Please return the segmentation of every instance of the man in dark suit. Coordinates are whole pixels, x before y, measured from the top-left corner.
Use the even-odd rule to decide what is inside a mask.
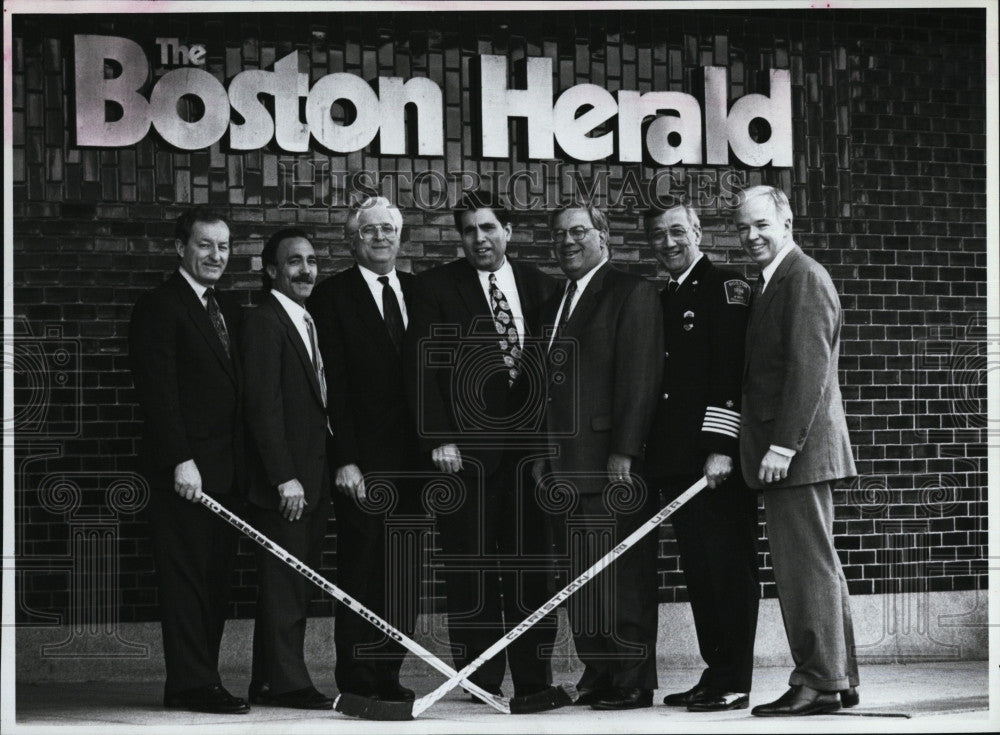
[[[536,462],[535,475],[542,479],[551,472],[551,478],[576,488],[576,500],[560,535],[572,563],[571,577],[575,577],[658,511],[657,497],[638,476],[636,462],[642,458],[661,383],[663,326],[656,288],[650,282],[611,267],[609,260],[609,226],[605,214],[593,206],[556,209],[551,218],[553,252],[568,281],[543,307],[542,320],[552,335],[546,348],[552,372],[548,385],[546,423],[554,453],[546,462]],[[601,709],[630,709],[652,706],[652,692],[657,686],[655,659],[658,613],[655,534],[648,534],[594,582],[570,600],[569,611],[578,657],[587,666],[577,686],[580,695],[577,702]],[[567,378],[558,378],[572,365]]]
[[[133,311],[129,333],[130,367],[145,421],[139,462],[152,491],[148,512],[157,572],[166,674],[165,707],[216,713],[246,713],[250,706],[222,688],[218,670],[219,648],[229,607],[229,593],[238,540],[236,531],[196,503],[204,492],[225,505],[238,507],[242,484],[243,450],[240,367],[236,358],[243,315],[236,299],[214,289],[226,267],[230,251],[228,226],[220,214],[198,207],[178,217],[174,246],[181,260],[179,270],[157,288],[142,295]]]
[[[319,565],[329,512],[330,492],[326,456],[327,423],[325,375],[315,326],[304,306],[317,277],[316,254],[305,232],[290,227],[274,234],[265,245],[261,256],[266,297],[246,319],[242,361],[246,378],[246,421],[253,448],[249,491],[254,527],[313,568]],[[256,547],[259,591],[254,636],[252,676],[250,688],[250,702],[301,709],[331,709],[332,699],[315,690],[303,659],[310,585],[304,577],[265,550]]]
[[[402,231],[402,215],[386,198],[377,196],[360,203],[349,215],[344,229],[357,264],[318,285],[307,304],[316,321],[327,377],[332,436],[328,442],[330,468],[337,491],[334,498],[338,550],[338,583],[346,592],[408,634],[412,634],[419,609],[421,558],[410,549],[390,555],[386,528],[387,516],[420,513],[420,487],[410,475],[419,467],[416,428],[406,400],[401,352],[412,296],[413,275],[395,269]],[[392,701],[413,700],[414,693],[399,684],[399,672],[406,651],[350,608],[339,604],[336,611],[337,686],[340,691]],[[392,497],[370,498],[366,478],[377,483],[375,494],[390,492]]]
[[[856,704],[858,677],[847,585],[833,541],[833,487],[836,480],[856,475],[838,380],[839,337],[842,321],[839,299],[826,269],[802,252],[792,239],[792,212],[786,194],[770,186],[756,186],[744,191],[734,220],[745,252],[762,268],[761,280],[755,289],[747,333],[740,446],[743,474],[749,486],[763,491],[766,523],[775,580],[795,669],[789,679],[790,689],[776,701],[753,708],[752,714],[760,716],[816,715]]]
[[[647,446],[646,471],[650,485],[672,500],[704,474],[709,486],[671,516],[692,609],[701,655],[707,665],[698,683],[688,691],[666,695],[663,703],[697,712],[747,708],[749,702],[759,595],[759,580],[756,549],[757,495],[744,484],[738,465],[742,370],[745,334],[751,293],[750,285],[737,273],[717,267],[700,251],[701,227],[697,211],[685,204],[662,210],[652,210],[645,215],[645,233],[654,255],[668,272],[668,283],[660,295],[664,322],[663,385]]]
[[[540,372],[526,361],[523,349],[533,330],[536,310],[552,291],[552,280],[530,265],[513,261],[505,255],[512,232],[511,215],[491,193],[470,191],[453,214],[466,257],[419,274],[411,317],[410,346],[414,369],[411,391],[421,444],[439,471],[457,476],[458,483],[449,483],[451,498],[437,493],[428,498],[435,510],[447,596],[449,636],[457,670],[465,666],[547,600],[547,559],[544,515],[536,503],[533,484],[522,460],[539,426]],[[557,627],[552,613],[506,648],[516,697],[530,695],[551,685],[550,655]],[[505,656],[501,652],[469,677],[481,687],[498,694],[504,676]]]

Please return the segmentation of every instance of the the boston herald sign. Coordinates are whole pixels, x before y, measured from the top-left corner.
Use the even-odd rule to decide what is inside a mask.
[[[203,63],[204,49],[197,48],[185,65],[163,73],[146,96],[141,92],[150,79],[150,62],[141,46],[128,38],[78,34],[74,38],[75,109],[77,144],[86,147],[130,147],[148,134],[151,126],[167,143],[184,150],[206,149],[228,135],[227,145],[234,150],[257,150],[274,142],[278,148],[293,153],[309,151],[311,139],[330,152],[347,153],[366,148],[378,134],[380,154],[435,156],[444,155],[444,106],[441,88],[429,78],[379,77],[374,87],[360,77],[349,73],[327,74],[310,87],[308,74],[299,71],[299,52],[293,52],[274,62],[273,71],[249,69],[233,76],[227,88],[213,75],[197,66]],[[507,158],[510,154],[509,120],[521,121],[527,132],[526,157],[536,161],[556,158],[556,143],[565,155],[580,161],[642,162],[645,154],[660,165],[729,165],[731,152],[743,165],[792,167],[791,92],[788,70],[769,71],[769,94],[748,94],[728,104],[726,68],[703,66],[703,100],[679,91],[619,91],[614,94],[594,84],[578,84],[555,95],[551,58],[527,58],[521,85],[509,85],[506,56],[477,56],[476,125],[482,158]],[[204,113],[196,120],[186,120],[178,111],[179,102],[188,95],[199,98]],[[416,150],[407,150],[406,105],[416,109]],[[349,122],[332,117],[333,105],[347,101],[356,113]],[[771,131],[766,140],[756,140],[750,129],[752,122]],[[120,72],[108,79],[104,67],[109,60]],[[120,113],[109,120],[108,103]],[[261,96],[273,99],[272,111],[261,100]],[[301,120],[300,101],[304,99],[305,121]]]

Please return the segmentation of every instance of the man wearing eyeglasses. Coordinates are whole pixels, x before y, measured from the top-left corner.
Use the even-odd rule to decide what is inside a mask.
[[[550,219],[553,253],[567,280],[542,309],[542,322],[552,334],[547,343],[550,370],[546,422],[553,451],[547,462],[536,462],[534,472],[543,482],[547,476],[575,488],[577,501],[568,513],[562,539],[572,564],[571,577],[587,568],[658,511],[657,496],[649,491],[636,472],[656,405],[662,370],[662,317],[654,284],[612,267],[609,261],[609,222],[602,211],[590,205],[557,209]],[[577,653],[586,668],[578,684],[578,704],[590,704],[594,709],[619,710],[649,707],[657,685],[655,651],[658,618],[656,534],[649,534],[635,545],[587,589],[570,599],[569,612]],[[575,379],[556,379],[561,365],[576,365]]]
[[[417,554],[389,554],[386,522],[390,512],[396,515],[419,513],[419,485],[403,476],[419,466],[416,434],[404,391],[402,348],[412,300],[413,275],[396,269],[403,224],[401,212],[384,197],[370,197],[351,209],[344,227],[355,265],[319,283],[307,305],[317,325],[328,384],[328,414],[333,436],[328,441],[329,468],[337,490],[334,497],[338,552],[338,584],[353,597],[388,620],[408,635],[412,635],[419,607],[420,560]],[[413,700],[413,691],[400,685],[399,673],[406,650],[346,606],[337,605],[335,636],[337,656],[335,674],[339,691],[390,701]],[[374,490],[365,482],[379,482]]]
[[[534,318],[541,303],[552,293],[554,282],[532,265],[506,257],[512,231],[511,213],[490,192],[468,192],[453,213],[465,257],[419,274],[410,330],[415,367],[412,399],[416,408],[421,445],[439,471],[455,477],[458,483],[447,483],[449,497],[434,500],[446,587],[449,636],[457,670],[464,667],[546,601],[548,563],[544,516],[537,505],[530,473],[523,470],[526,444],[539,437],[543,374],[524,352],[527,341],[538,331]],[[553,612],[478,669],[471,679],[482,688],[498,694],[508,662],[516,696],[529,696],[551,685],[550,657],[556,630]]]
[[[707,666],[694,688],[665,696],[664,704],[701,712],[747,708],[749,701],[759,597],[756,546],[757,524],[757,494],[746,487],[738,465],[742,367],[751,288],[739,274],[717,267],[700,250],[702,231],[697,211],[686,205],[650,211],[644,215],[646,238],[654,255],[667,271],[668,281],[660,296],[665,328],[664,378],[652,429],[647,441],[646,470],[651,486],[672,500],[704,474],[710,485],[671,516],[695,624],[701,654]]]

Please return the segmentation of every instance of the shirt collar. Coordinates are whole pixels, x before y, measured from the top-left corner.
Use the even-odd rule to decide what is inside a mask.
[[[609,261],[609,258],[606,254],[599,263],[593,268],[577,280],[576,279],[577,293],[580,294],[584,291],[595,273]]]
[[[782,261],[791,251],[794,243],[788,242],[780,249],[773,260],[766,266],[762,269],[761,273],[764,283],[764,288],[768,284],[775,271]]]
[[[502,265],[495,271],[488,271],[476,269],[481,282],[485,285],[487,285],[491,274],[495,275],[497,280],[509,278],[513,278],[513,270],[509,260],[505,256]]]
[[[276,289],[272,288],[271,293],[279,302],[293,320],[304,320],[304,317],[307,313],[305,308]]]
[[[391,269],[387,274],[378,274],[371,270],[357,263],[360,272],[366,283],[372,288],[376,286],[381,286],[378,280],[382,275],[388,276],[390,285],[395,287],[399,280],[395,268]]]
[[[183,277],[191,287],[200,301],[204,302],[205,298],[205,293],[209,287],[202,284],[195,280],[193,276],[181,265],[178,270]]]
[[[683,284],[697,264],[704,258],[708,256],[701,254],[698,258],[694,260],[690,266],[678,277],[669,276],[668,281],[676,281],[678,285]]]

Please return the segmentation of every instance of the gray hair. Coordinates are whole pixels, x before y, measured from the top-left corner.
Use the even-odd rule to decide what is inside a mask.
[[[793,218],[792,210],[787,195],[780,189],[766,185],[758,185],[743,190],[739,195],[739,203],[737,209],[741,208],[746,202],[753,198],[764,196],[769,198],[779,219],[791,222]]]
[[[388,210],[390,218],[398,233],[402,232],[403,219],[400,210],[385,197],[381,196],[369,197],[358,204],[352,207],[345,223],[345,231],[349,236],[353,236],[358,232],[359,226],[359,219],[363,211],[380,206]]]

